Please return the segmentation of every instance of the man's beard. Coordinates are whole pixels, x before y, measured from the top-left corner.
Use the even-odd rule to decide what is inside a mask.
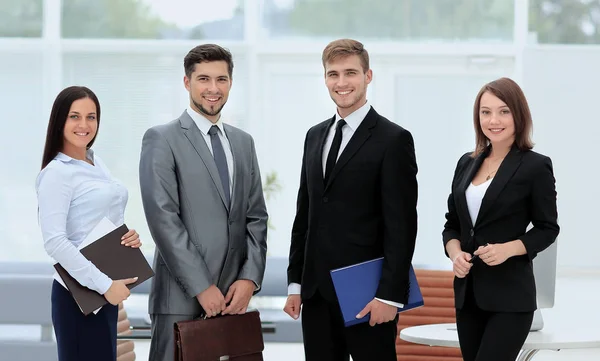
[[[214,116],[218,115],[224,106],[226,102],[224,102],[221,106],[217,108],[213,111],[211,111],[208,109],[207,109],[202,105],[194,100],[192,97],[191,100],[195,107],[202,113],[209,116]]]

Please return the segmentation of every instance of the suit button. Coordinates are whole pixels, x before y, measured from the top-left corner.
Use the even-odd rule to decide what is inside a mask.
[[[474,231],[472,228],[470,231],[470,236],[473,237],[474,235]]]
[[[323,202],[326,203],[328,202],[328,198],[327,197],[323,197]]]
[[[230,220],[229,223],[229,225],[233,225],[234,221]]]

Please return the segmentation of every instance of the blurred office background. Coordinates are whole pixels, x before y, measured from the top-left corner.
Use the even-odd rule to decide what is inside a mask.
[[[596,231],[600,190],[595,183],[600,171],[596,168],[600,127],[598,109],[600,74],[600,1],[592,0],[77,0],[0,0],[0,205],[0,261],[47,262],[36,217],[35,177],[39,171],[48,117],[55,95],[67,85],[86,85],[96,92],[102,105],[102,122],[95,148],[115,176],[126,183],[130,195],[125,222],[140,233],[146,254],[155,249],[145,222],[138,183],[138,163],[142,136],[148,127],[175,119],[189,102],[183,84],[183,58],[189,49],[201,43],[214,42],[231,49],[235,63],[232,92],[223,113],[226,121],[251,133],[255,137],[270,212],[269,255],[286,257],[294,214],[304,136],[309,127],[333,115],[336,110],[324,86],[321,52],[327,42],[346,36],[362,41],[370,53],[374,79],[367,96],[377,111],[411,131],[415,140],[419,172],[419,229],[414,263],[448,268],[440,237],[451,179],[457,159],[474,145],[472,109],[475,96],[482,84],[502,76],[514,78],[524,89],[533,113],[535,149],[552,157],[557,184],[561,232],[558,242],[558,277],[597,277],[600,273],[600,243]]]

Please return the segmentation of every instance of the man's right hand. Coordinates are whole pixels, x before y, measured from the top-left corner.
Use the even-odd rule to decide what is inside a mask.
[[[219,288],[212,284],[211,286],[196,296],[198,301],[205,312],[207,318],[215,316],[221,313],[226,307],[224,295],[222,293]]]
[[[469,262],[472,258],[470,254],[462,251],[461,251],[456,255],[454,255],[453,266],[453,271],[457,278],[464,278],[469,272],[473,264]]]
[[[300,315],[301,307],[302,302],[301,297],[299,294],[294,294],[288,296],[284,309],[283,309],[285,313],[286,313],[291,317],[296,320],[299,316]]]
[[[104,295],[108,302],[113,305],[117,305],[122,302],[128,298],[130,294],[130,290],[126,285],[134,283],[138,280],[138,276],[137,277],[119,280],[113,280],[113,281],[110,287]]]

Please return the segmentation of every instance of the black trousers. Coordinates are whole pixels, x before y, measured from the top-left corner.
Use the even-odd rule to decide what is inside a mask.
[[[59,361],[116,361],[116,346],[118,311],[118,307],[110,304],[105,305],[97,314],[84,315],[68,291],[56,281],[53,281],[51,298],[52,304],[52,317],[57,343]]]
[[[493,312],[482,310],[476,304],[470,279],[469,279],[463,308],[456,310],[457,329],[460,346],[464,361],[515,361],[529,333],[533,319],[533,312]]]
[[[338,304],[326,301],[317,291],[314,296],[307,300],[303,300],[302,313],[302,324],[305,354],[306,361],[348,361],[351,354],[353,361],[397,361],[395,344],[397,335],[397,317],[392,321],[371,327],[368,322],[348,327],[344,326],[343,318]]]

